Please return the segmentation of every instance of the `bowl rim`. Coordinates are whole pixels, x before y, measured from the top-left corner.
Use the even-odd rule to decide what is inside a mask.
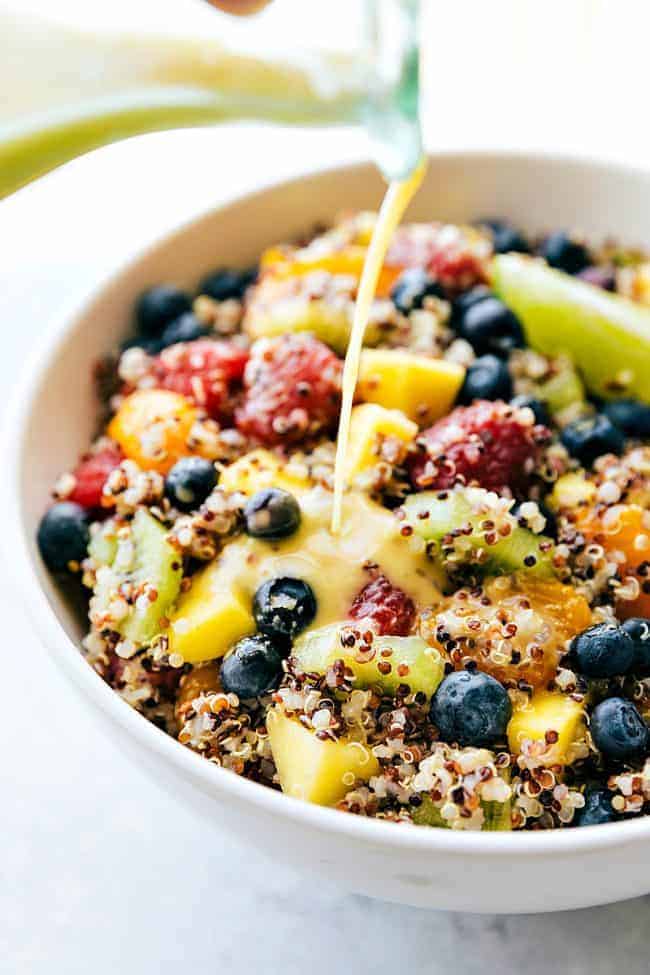
[[[25,361],[11,395],[0,433],[0,445],[7,462],[8,477],[0,479],[0,509],[6,550],[13,553],[11,572],[4,571],[8,582],[15,590],[43,644],[86,697],[146,750],[150,750],[205,793],[226,802],[229,796],[256,807],[258,814],[302,824],[311,829],[382,848],[478,855],[482,857],[572,855],[627,846],[641,839],[650,839],[650,816],[580,829],[537,831],[486,832],[399,828],[395,823],[361,817],[305,802],[214,766],[145,719],[112,690],[86,662],[75,642],[67,635],[38,580],[32,547],[23,526],[23,504],[20,488],[21,459],[34,396],[70,332],[134,266],[152,256],[159,247],[193,232],[231,205],[252,204],[270,190],[290,189],[298,180],[323,178],[337,173],[375,169],[371,160],[354,161],[309,168],[290,178],[265,178],[251,191],[232,195],[170,228],[130,254],[61,309],[41,336],[42,341]],[[582,169],[648,180],[650,190],[650,167],[585,155],[544,151],[451,148],[427,153],[431,161],[505,163]]]

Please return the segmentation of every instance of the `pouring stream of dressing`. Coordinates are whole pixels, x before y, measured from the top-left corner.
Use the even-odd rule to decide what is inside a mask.
[[[426,159],[422,158],[412,173],[405,179],[391,182],[384,197],[367,252],[359,285],[350,336],[344,364],[342,384],[342,400],[337,441],[334,477],[334,490],[331,529],[335,535],[340,531],[341,525],[343,496],[345,488],[345,463],[347,452],[352,407],[358,376],[363,340],[381,269],[393,234],[410,202],[421,185],[426,169]]]

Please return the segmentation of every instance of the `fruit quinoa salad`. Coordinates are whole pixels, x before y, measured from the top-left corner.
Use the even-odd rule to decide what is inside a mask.
[[[534,241],[503,220],[458,227],[436,223],[405,225],[396,232],[380,276],[362,357],[347,460],[342,532],[330,533],[334,450],[340,404],[342,368],[357,286],[375,216],[365,213],[344,217],[326,232],[265,251],[254,271],[218,270],[203,279],[194,298],[171,284],[160,284],[139,297],[132,337],[97,369],[102,432],[72,471],[61,475],[37,534],[45,564],[88,593],[89,630],[82,647],[88,663],[132,707],[205,760],[287,794],[367,817],[452,829],[537,830],[611,822],[650,811],[650,269],[649,256],[609,243],[595,247],[561,230]]]

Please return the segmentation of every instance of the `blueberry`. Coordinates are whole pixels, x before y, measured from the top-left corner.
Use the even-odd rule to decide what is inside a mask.
[[[634,642],[628,633],[616,624],[607,622],[593,625],[573,638],[569,647],[575,658],[577,670],[586,676],[592,678],[606,678],[625,675],[631,669],[634,659]]]
[[[543,530],[543,534],[557,539],[558,535],[558,524],[557,519],[553,511],[541,502],[537,502],[539,510],[545,519],[545,526]]]
[[[482,225],[488,227],[492,233],[494,251],[497,253],[506,253],[511,252],[528,253],[530,249],[529,244],[519,230],[506,221],[494,219],[480,221]]]
[[[222,686],[227,693],[233,693],[243,700],[257,697],[277,686],[282,672],[282,658],[272,640],[262,634],[244,638],[237,643],[223,662],[220,673]]]
[[[494,297],[493,293],[486,285],[479,285],[459,295],[452,303],[452,307],[450,324],[454,329],[458,328],[469,308],[475,304],[489,298]]]
[[[167,475],[165,481],[165,493],[174,506],[182,511],[189,511],[197,509],[206,499],[217,483],[217,473],[213,463],[200,457],[184,457],[173,466]]]
[[[412,310],[422,308],[425,297],[445,298],[445,292],[437,280],[421,268],[413,268],[405,271],[401,274],[391,292],[391,298],[398,310],[404,315],[408,315]]]
[[[231,299],[240,300],[249,286],[257,278],[257,268],[251,268],[243,271],[230,269],[219,269],[207,275],[201,282],[198,289],[198,294],[208,296],[217,301],[223,301]]]
[[[610,453],[620,454],[624,447],[624,435],[618,428],[614,426],[608,417],[602,414],[596,414],[572,422],[565,427],[560,436],[561,441],[571,456],[578,460],[582,464],[588,467],[601,455]]]
[[[589,253],[586,247],[578,241],[574,240],[564,231],[559,231],[550,235],[543,243],[540,249],[540,253],[551,266],[570,274],[576,274],[584,269],[591,263]]]
[[[650,619],[640,618],[630,618],[621,624],[621,628],[628,634],[634,644],[634,660],[630,671],[636,676],[643,677],[650,676]]]
[[[650,405],[630,399],[613,400],[603,404],[602,411],[609,420],[627,436],[638,438],[650,437]]]
[[[120,346],[120,351],[123,352],[133,348],[140,348],[149,355],[154,356],[161,350],[161,346],[160,339],[137,335],[123,342]]]
[[[136,320],[138,329],[142,335],[150,337],[158,337],[169,324],[191,309],[191,303],[187,294],[176,287],[171,285],[159,285],[143,293],[136,304]]]
[[[500,399],[509,400],[512,394],[512,381],[506,363],[496,356],[489,354],[477,358],[468,368],[459,396],[459,402],[463,404],[470,404],[477,399],[495,400]]]
[[[66,570],[71,562],[79,563],[86,557],[89,538],[88,521],[86,511],[78,504],[64,501],[54,504],[41,519],[37,534],[37,543],[44,562],[53,571]]]
[[[591,736],[596,747],[606,758],[624,762],[634,761],[642,756],[648,745],[648,729],[639,712],[631,700],[619,697],[612,697],[604,700],[596,706],[591,716],[590,724]]]
[[[164,330],[160,339],[160,345],[162,349],[181,342],[191,342],[208,334],[209,330],[192,312],[187,312],[169,324]]]
[[[505,358],[515,348],[523,347],[524,341],[523,331],[518,318],[502,301],[495,297],[487,297],[470,305],[458,323],[457,328],[459,335],[470,343],[478,355],[491,353]]]
[[[270,540],[284,538],[293,534],[299,528],[301,517],[300,508],[294,496],[287,491],[277,488],[268,488],[259,491],[249,499],[244,509],[244,514],[247,533],[251,536]]]
[[[504,687],[492,677],[482,672],[459,671],[449,674],[441,683],[432,699],[430,707],[430,720],[438,729],[443,740],[449,743],[454,742],[462,745],[489,747],[504,737],[512,711],[510,699]]]
[[[291,640],[314,620],[317,609],[317,603],[311,587],[301,579],[285,577],[269,580],[261,585],[255,594],[253,602],[253,614],[259,630],[266,635],[277,638]]]
[[[577,277],[599,288],[612,292],[616,291],[616,273],[614,268],[610,266],[605,266],[591,265],[578,272]]]
[[[620,818],[613,808],[611,802],[613,795],[611,791],[605,787],[591,785],[586,788],[584,793],[585,805],[577,811],[574,820],[574,825],[581,827],[603,824],[616,821]]]
[[[546,404],[542,401],[532,396],[521,394],[514,397],[511,401],[511,405],[520,408],[527,407],[533,412],[536,423],[541,425],[550,426],[551,422],[551,417]]]

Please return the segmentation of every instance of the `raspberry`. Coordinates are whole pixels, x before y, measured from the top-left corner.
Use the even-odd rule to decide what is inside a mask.
[[[416,607],[409,596],[390,582],[386,576],[379,575],[364,586],[354,599],[350,611],[350,618],[360,621],[370,621],[380,635],[406,636],[411,632],[416,614]]]
[[[92,509],[101,507],[103,487],[110,473],[118,467],[124,456],[117,446],[108,446],[98,451],[85,455],[74,470],[75,486],[72,492],[67,499],[76,503],[87,509]]]
[[[418,441],[421,449],[410,460],[410,481],[416,489],[446,489],[458,484],[479,486],[489,490],[501,491],[508,488],[516,492],[524,488],[538,460],[542,447],[550,441],[551,433],[545,426],[535,423],[531,410],[513,407],[501,401],[478,400],[470,406],[457,408],[450,414],[422,433]]]
[[[467,246],[458,241],[454,246],[442,247],[434,250],[428,263],[428,269],[448,292],[455,294],[464,291],[486,281],[486,277],[480,258]]]
[[[209,416],[222,422],[230,420],[234,412],[236,387],[241,382],[249,354],[247,350],[231,342],[214,340],[206,338],[171,346],[163,350],[153,361],[147,378],[152,377],[155,386],[182,394],[206,411]]]
[[[391,243],[386,262],[406,267],[425,267],[446,291],[453,295],[486,280],[485,264],[489,254],[489,247],[479,236],[473,237],[462,228],[452,225],[416,225],[398,228]]]
[[[320,432],[332,430],[335,426],[340,406],[342,363],[326,345],[307,333],[283,335],[277,338],[259,340],[253,347],[244,378],[246,392],[243,404],[235,413],[236,425],[241,432],[264,445],[295,443]]]

